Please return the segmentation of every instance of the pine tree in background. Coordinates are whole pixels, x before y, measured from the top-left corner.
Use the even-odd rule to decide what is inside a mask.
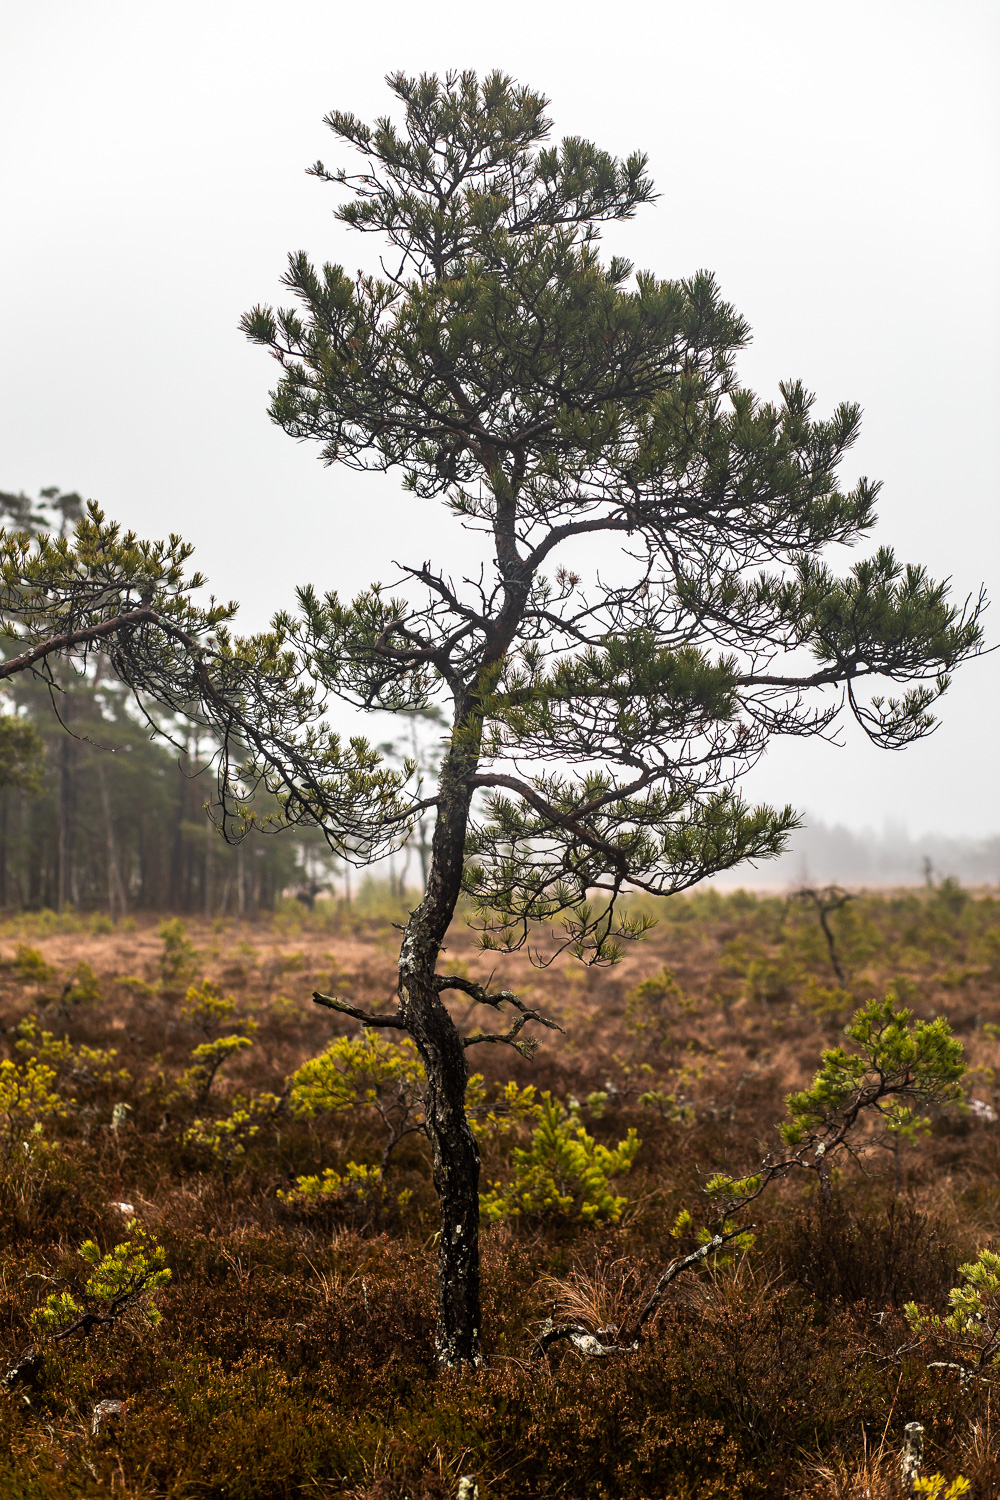
[[[328,875],[329,851],[318,830],[292,829],[283,839],[256,840],[248,851],[222,841],[204,811],[218,742],[175,717],[164,719],[153,702],[132,700],[108,657],[113,641],[152,625],[160,638],[177,608],[189,643],[210,633],[212,615],[189,607],[182,565],[189,552],[176,538],[166,545],[137,543],[88,513],[79,494],[49,487],[34,502],[23,494],[0,493],[0,517],[8,529],[0,535],[0,606],[4,638],[0,651],[0,676],[5,688],[0,724],[0,910],[104,908],[114,920],[134,910],[236,915],[272,906],[285,889],[300,880],[305,858],[313,874]]]

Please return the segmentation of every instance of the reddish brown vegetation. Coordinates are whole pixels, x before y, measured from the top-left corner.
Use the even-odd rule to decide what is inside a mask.
[[[234,1091],[269,1090],[347,1025],[308,1003],[315,986],[371,1004],[392,992],[396,936],[388,915],[287,913],[269,927],[189,927],[191,973],[164,974],[158,925],[100,933],[22,925],[0,942],[2,1019],[11,1056],[23,1015],[79,1045],[115,1047],[131,1081],[65,1080],[78,1103],[54,1131],[61,1147],[51,1162],[28,1171],[15,1159],[2,1184],[3,1341],[11,1359],[31,1340],[27,1319],[90,1236],[106,1249],[122,1236],[121,1200],[131,1202],[165,1246],[174,1273],[157,1330],[128,1329],[51,1353],[40,1386],[4,1395],[0,1491],[13,1497],[81,1495],[264,1497],[306,1494],[421,1500],[454,1495],[459,1474],[475,1473],[482,1497],[807,1497],[890,1496],[903,1425],[916,1417],[927,1426],[929,1469],[968,1476],[980,1500],[1000,1494],[1000,1463],[990,1437],[991,1389],[927,1369],[901,1315],[906,1299],[942,1307],[959,1261],[998,1236],[1000,1127],[982,1111],[937,1118],[928,1137],[839,1180],[827,1206],[805,1184],[785,1184],[760,1206],[757,1244],[745,1256],[678,1281],[643,1350],[625,1359],[587,1362],[571,1351],[533,1359],[533,1335],[552,1307],[598,1326],[621,1321],[677,1247],[667,1232],[682,1204],[696,1212],[707,1173],[753,1167],[789,1092],[809,1078],[855,1004],[892,987],[921,1015],[944,1014],[968,1048],[970,1094],[996,1110],[994,1022],[1000,1023],[1000,903],[948,888],[852,902],[833,922],[849,988],[838,988],[815,916],[802,903],[707,895],[668,903],[652,936],[615,970],[531,969],[524,959],[500,960],[496,979],[532,995],[565,1026],[529,1064],[508,1049],[478,1048],[473,1061],[492,1078],[532,1082],[563,1097],[609,1096],[584,1114],[591,1133],[610,1143],[636,1125],[644,1144],[622,1187],[630,1202],[618,1225],[519,1222],[483,1230],[486,1368],[474,1377],[436,1373],[433,1354],[435,1205],[422,1140],[411,1136],[400,1149],[394,1181],[414,1194],[404,1211],[288,1206],[277,1195],[298,1174],[380,1155],[373,1125],[339,1116],[262,1131],[228,1177],[206,1152],[183,1142],[196,1110],[177,1085],[200,1035],[179,1015],[189,978],[216,980],[259,1025],[255,1044],[220,1071],[211,1107],[223,1114]],[[482,979],[491,971],[467,934],[457,932],[448,958]],[[102,998],[73,999],[65,979],[81,960],[97,973]],[[90,1412],[102,1397],[127,1401],[125,1417],[92,1438]],[[510,1140],[487,1148],[486,1177],[509,1171]],[[53,974],[14,963],[17,942],[40,949]],[[122,1101],[131,1112],[112,1130],[112,1106]]]

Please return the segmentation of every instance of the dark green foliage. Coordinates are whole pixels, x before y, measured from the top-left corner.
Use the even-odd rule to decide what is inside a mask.
[[[614,909],[626,884],[658,894],[685,888],[706,872],[780,851],[793,814],[743,806],[734,785],[774,733],[812,734],[830,726],[838,706],[805,696],[841,686],[855,715],[876,742],[897,747],[925,733],[951,667],[979,649],[978,607],[964,614],[920,567],[904,567],[884,547],[838,579],[821,555],[829,542],[856,543],[873,526],[876,483],[839,488],[837,466],[858,435],[859,409],[846,404],[821,420],[801,383],[786,382],[772,405],[739,385],[734,363],[750,332],[707,273],[666,281],[598,252],[602,224],[626,219],[654,196],[641,153],[621,163],[579,138],[548,146],[547,100],[499,74],[388,79],[406,117],[403,128],[334,111],[325,123],[363,158],[361,171],[312,169],[352,195],[337,211],[344,224],[388,237],[399,266],[382,280],[292,255],[285,281],[298,306],[251,311],[243,325],[283,366],[270,413],[291,435],[319,440],[325,460],[368,470],[398,467],[417,496],[441,496],[464,523],[489,534],[482,587],[458,588],[430,563],[403,569],[408,587],[396,598],[377,586],[353,601],[303,588],[298,617],[282,614],[256,650],[268,672],[289,652],[322,689],[369,709],[418,712],[440,698],[453,725],[436,804],[439,812],[461,794],[467,863],[463,878],[490,946],[519,946],[531,921],[565,915],[569,947],[608,961],[644,929]],[[316,816],[334,846],[364,852],[320,760],[311,801],[280,752],[270,768],[294,818]],[[630,549],[628,580],[613,587],[582,579],[556,553],[591,535]],[[360,765],[351,785],[389,836],[401,835],[407,806],[388,802],[374,763]],[[880,696],[877,679],[903,686],[898,698]],[[483,816],[471,804],[475,788],[488,793]],[[519,756],[517,775],[489,763]],[[261,740],[258,772],[271,753]]]
[[[141,721],[122,686],[112,677],[97,644],[86,670],[78,672],[52,661],[40,668],[43,677],[23,671],[7,680],[7,702],[14,712],[0,715],[0,908],[105,908],[116,919],[137,908],[210,912],[272,906],[284,887],[296,883],[305,856],[322,878],[330,873],[322,838],[308,830],[269,840],[252,839],[251,852],[232,849],[215,831],[205,812],[214,746],[208,739],[161,720],[177,741],[176,747],[150,738],[150,723]],[[7,653],[19,650],[16,636]]]

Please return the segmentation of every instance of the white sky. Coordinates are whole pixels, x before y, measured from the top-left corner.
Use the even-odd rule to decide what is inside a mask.
[[[582,134],[619,153],[645,148],[662,198],[614,236],[614,248],[668,277],[709,266],[756,332],[740,375],[767,396],[785,375],[801,376],[827,411],[838,399],[860,400],[867,415],[853,469],[885,480],[878,537],[968,592],[982,580],[1000,598],[997,491],[1000,6],[975,0],[710,0],[609,6],[548,0],[486,6],[208,0],[37,0],[20,7],[0,8],[0,297],[0,489],[76,488],[142,534],[184,533],[217,593],[241,599],[246,627],[259,625],[305,581],[346,592],[392,572],[389,558],[454,557],[454,523],[384,479],[328,470],[269,423],[264,411],[273,365],[237,333],[238,315],[256,301],[275,301],[287,251],[297,248],[356,267],[368,246],[331,221],[336,191],[304,176],[307,163],[341,159],[321,116],[337,106],[370,118],[390,107],[382,76],[391,69],[502,68],[550,95],[557,134]],[[843,751],[793,742],[773,749],[749,790],[858,828],[891,820],[917,832],[981,835],[1000,828],[995,749],[1000,735],[1000,654],[965,667],[943,704],[939,733],[901,755],[877,752],[848,731]],[[990,639],[1000,641],[1000,604],[987,617]]]

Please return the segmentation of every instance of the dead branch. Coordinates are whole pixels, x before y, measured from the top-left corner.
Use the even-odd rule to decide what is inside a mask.
[[[360,1022],[364,1027],[404,1029],[404,1023],[398,1014],[377,1014],[366,1011],[341,998],[313,992],[312,999],[316,1004],[346,1015]]]

